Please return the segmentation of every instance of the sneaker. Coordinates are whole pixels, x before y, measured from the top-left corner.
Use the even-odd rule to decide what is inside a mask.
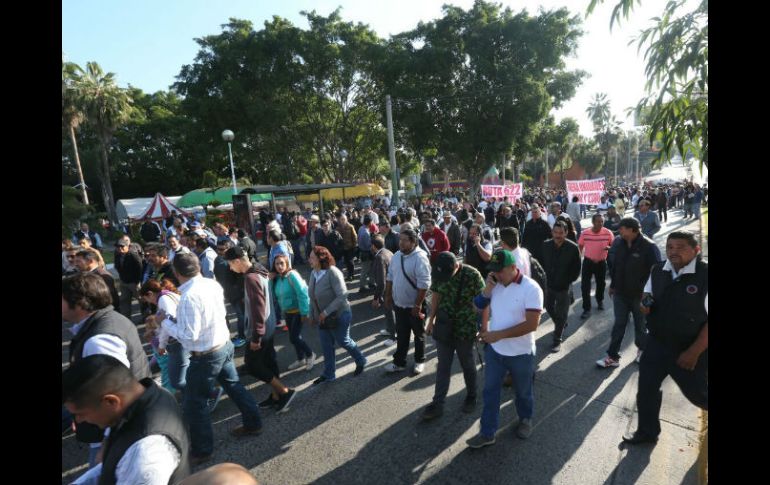
[[[217,386],[214,391],[216,396],[208,400],[208,407],[209,413],[213,412],[217,406],[224,392],[224,390],[221,386]]]
[[[607,357],[600,359],[596,361],[596,365],[603,368],[614,367],[619,367],[619,361],[616,360],[611,358],[612,357],[607,356]]]
[[[623,436],[622,438],[623,442],[634,445],[635,444],[643,444],[647,443],[654,444],[659,440],[655,437],[651,437],[637,431],[633,435],[629,437]]]
[[[635,359],[636,364],[637,363],[641,363],[640,362],[642,355],[643,351],[642,350],[638,350],[637,355]]]
[[[296,391],[290,388],[287,393],[280,396],[276,408],[276,413],[284,413],[288,411],[291,403],[296,394]]]
[[[381,336],[385,336],[390,337],[391,335],[387,330],[383,329],[379,331],[379,335]]]
[[[406,370],[406,366],[398,366],[391,362],[384,366],[385,371],[389,373],[399,372],[402,371]]]
[[[475,410],[476,406],[476,397],[474,396],[467,396],[465,399],[462,409],[462,412],[468,414],[472,413]]]
[[[317,357],[315,353],[313,351],[310,356],[305,359],[306,365],[306,371],[311,371],[315,363],[316,357]]]
[[[424,371],[425,365],[424,363],[416,363],[414,367],[414,373],[416,374],[420,374]]]
[[[470,439],[467,440],[466,443],[470,448],[475,449],[481,448],[485,446],[491,445],[495,443],[495,437],[488,438],[479,433],[479,434]]]
[[[522,419],[519,424],[516,430],[516,435],[521,439],[526,439],[530,436],[532,432],[532,428],[531,419]]]
[[[306,365],[306,359],[301,359],[294,362],[288,366],[288,370],[295,370],[301,367],[307,366]]]
[[[440,417],[443,413],[443,406],[438,405],[435,403],[430,403],[425,409],[421,415],[422,420],[431,420],[435,418]]]
[[[272,394],[269,394],[267,398],[261,402],[259,404],[259,408],[266,409],[274,407],[277,405],[278,401],[274,400],[272,396]]]
[[[597,305],[598,310],[603,311],[604,309],[603,302],[598,300]]]
[[[585,319],[589,318],[591,314],[590,310],[584,310],[580,317],[581,319]]]
[[[365,367],[367,363],[365,360],[363,364],[357,364],[354,372],[354,376],[358,376],[359,375],[363,372]]]
[[[397,344],[397,341],[391,337],[383,342],[383,345],[389,347]]]
[[[250,436],[254,436],[259,435],[262,431],[262,427],[251,429],[247,428],[242,425],[230,430],[230,434],[236,438],[240,438]]]
[[[313,385],[317,385],[328,381],[329,379],[322,375],[323,376],[321,376],[313,381]]]
[[[246,343],[247,343],[245,339],[236,337],[232,339],[232,342],[235,348],[240,348],[246,345]]]
[[[556,353],[560,351],[561,349],[561,343],[554,343],[551,349],[552,354],[553,353]]]

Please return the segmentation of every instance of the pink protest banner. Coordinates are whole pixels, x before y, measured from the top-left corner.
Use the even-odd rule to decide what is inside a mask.
[[[576,195],[579,199],[579,203],[589,205],[597,205],[601,203],[600,198],[604,194],[605,182],[605,178],[597,178],[599,179],[568,181],[570,180],[565,181],[567,188],[569,202]]]
[[[523,183],[515,183],[517,184],[504,185],[481,185],[482,198],[494,197],[500,199],[507,197],[509,198],[509,202],[513,203],[522,197],[523,191]]]

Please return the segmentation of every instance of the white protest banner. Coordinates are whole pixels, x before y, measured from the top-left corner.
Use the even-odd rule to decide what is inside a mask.
[[[605,182],[605,178],[597,178],[599,179],[566,181],[569,201],[572,201],[573,197],[577,196],[579,200],[579,203],[589,205],[597,205],[601,203],[600,198],[604,194]]]
[[[523,191],[523,183],[514,183],[516,184],[504,185],[481,185],[482,198],[494,197],[500,199],[507,197],[509,198],[509,202],[513,203],[522,197]]]

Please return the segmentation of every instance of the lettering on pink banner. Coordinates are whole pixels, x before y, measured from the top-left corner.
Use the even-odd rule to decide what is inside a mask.
[[[589,205],[597,205],[601,203],[601,196],[604,195],[605,183],[605,179],[601,178],[588,180],[566,181],[568,196],[570,203],[575,195],[579,198],[579,203]]]
[[[481,185],[481,192],[483,198],[495,197],[497,199],[501,199],[505,197],[509,197],[509,202],[513,203],[522,197],[523,189],[523,183],[515,183],[517,184],[504,185]]]

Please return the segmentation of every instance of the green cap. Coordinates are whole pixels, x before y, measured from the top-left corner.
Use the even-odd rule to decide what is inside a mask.
[[[506,267],[511,266],[516,264],[515,258],[512,252],[507,250],[500,249],[494,252],[487,266],[487,270],[494,272],[497,272],[501,270]]]

